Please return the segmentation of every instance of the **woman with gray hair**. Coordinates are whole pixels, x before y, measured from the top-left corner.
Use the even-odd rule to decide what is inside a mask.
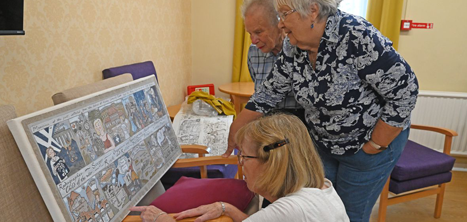
[[[364,19],[338,10],[339,0],[274,0],[280,21],[278,25],[287,35],[281,52],[271,73],[259,89],[255,91],[249,102],[231,126],[226,157],[236,146],[234,136],[237,130],[246,123],[255,119],[270,111],[287,93],[293,92],[298,103],[304,107],[308,130],[319,152],[325,168],[326,177],[335,185],[337,192],[343,201],[351,221],[369,221],[371,210],[401,153],[408,139],[411,112],[415,105],[418,92],[418,83],[414,73],[406,62],[392,46],[392,42],[378,31],[374,26]]]

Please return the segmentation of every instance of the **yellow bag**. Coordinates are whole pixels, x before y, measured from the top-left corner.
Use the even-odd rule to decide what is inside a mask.
[[[189,96],[187,102],[188,104],[192,104],[195,100],[200,99],[211,105],[219,114],[232,115],[234,115],[234,119],[236,116],[236,111],[235,111],[233,103],[228,101],[221,98],[218,98],[203,91],[193,91]]]

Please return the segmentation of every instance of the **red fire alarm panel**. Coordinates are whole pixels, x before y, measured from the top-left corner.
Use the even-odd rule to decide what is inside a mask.
[[[187,94],[189,95],[194,91],[203,91],[209,93],[211,95],[215,95],[214,84],[204,84],[202,85],[195,85],[187,86]]]
[[[411,30],[412,26],[412,20],[401,20],[401,30],[402,30],[406,31]]]

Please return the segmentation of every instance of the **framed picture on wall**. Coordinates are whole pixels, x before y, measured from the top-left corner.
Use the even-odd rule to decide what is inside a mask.
[[[178,158],[182,153],[176,138],[167,110],[154,76],[150,76],[127,83],[21,117],[8,121],[8,125],[18,145],[28,167],[50,213],[55,221],[121,221],[129,212],[128,208],[137,204]]]

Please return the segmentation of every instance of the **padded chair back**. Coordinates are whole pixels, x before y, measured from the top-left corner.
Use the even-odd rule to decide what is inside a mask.
[[[114,78],[107,79],[93,83],[82,86],[80,86],[62,91],[57,93],[52,96],[53,103],[55,105],[71,100],[103,90],[109,88],[125,83],[133,81],[132,74],[126,73]]]
[[[144,62],[138,63],[133,64],[116,67],[106,69],[102,71],[103,73],[103,78],[106,79],[114,77],[121,75],[125,73],[130,73],[133,77],[134,80],[151,75],[155,75],[157,81],[158,81],[157,74],[154,65],[152,61],[148,61]]]
[[[0,107],[0,194],[0,211],[1,221],[53,221],[32,178],[13,137],[8,128],[6,121],[17,117],[13,106],[4,105]]]

